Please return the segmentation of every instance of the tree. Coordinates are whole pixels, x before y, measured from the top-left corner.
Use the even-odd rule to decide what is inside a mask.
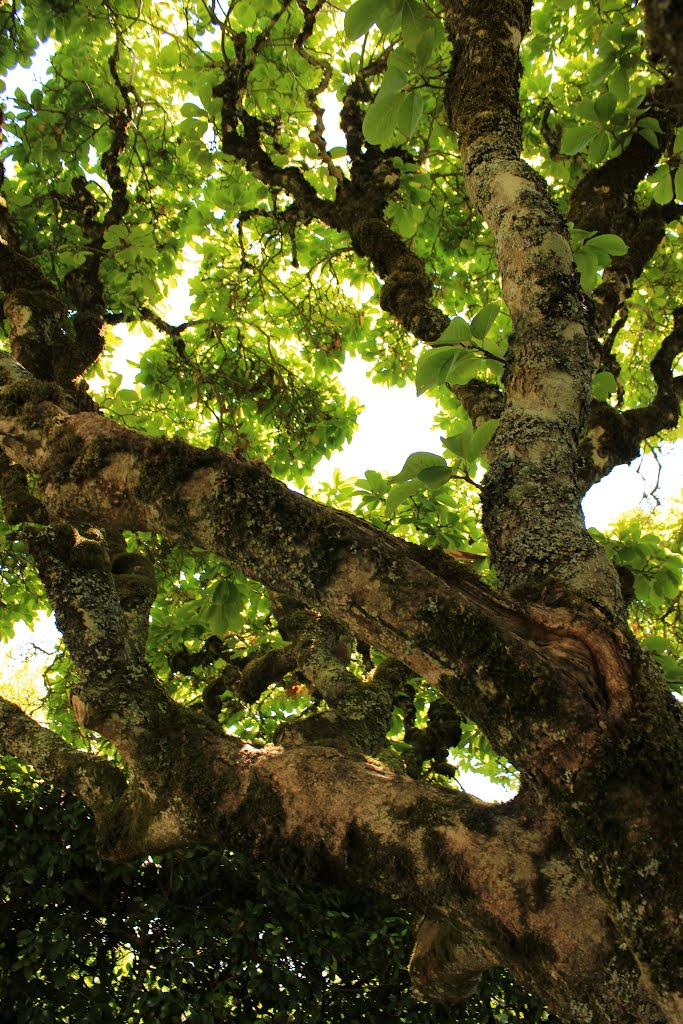
[[[326,882],[407,908],[418,917],[411,967],[414,990],[424,999],[450,1004],[466,998],[486,970],[500,964],[566,1021],[683,1021],[683,729],[670,685],[680,686],[680,527],[656,537],[632,524],[608,539],[586,532],[579,500],[592,484],[677,430],[682,395],[683,307],[681,269],[683,12],[664,0],[538,5],[523,0],[359,1],[344,9],[325,0],[148,3],[144,0],[32,2],[2,6],[4,64],[30,66],[39,40],[52,39],[49,76],[29,97],[18,87],[4,114],[8,139],[0,260],[7,338],[0,371],[5,624],[52,607],[65,646],[49,673],[44,726],[6,699],[0,713],[2,748],[60,790],[75,793],[93,814],[101,856],[114,862],[201,845],[246,856],[300,885]],[[392,480],[370,470],[356,483],[339,481],[315,501],[299,491],[317,460],[351,435],[355,412],[334,377],[347,352],[361,354],[382,382],[432,392],[440,403],[445,455],[415,452]],[[507,804],[485,805],[452,785],[453,760],[487,744],[519,779],[519,793]],[[134,389],[111,366],[122,328],[141,340],[140,369]],[[182,322],[163,305],[181,276],[192,276]],[[345,142],[334,146],[325,121],[335,115]]]

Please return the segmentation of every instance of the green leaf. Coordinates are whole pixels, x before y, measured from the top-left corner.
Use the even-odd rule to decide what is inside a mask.
[[[421,72],[426,68],[437,44],[439,23],[433,20],[431,25],[423,32],[417,45],[415,52],[417,70]]]
[[[458,434],[440,438],[445,449],[462,458],[466,458],[467,446],[473,435],[473,429],[471,424],[467,424],[467,426]]]
[[[618,256],[625,255],[628,251],[628,246],[621,237],[615,234],[599,234],[593,236],[587,240],[585,244],[611,256]]]
[[[163,47],[159,52],[157,56],[158,68],[166,70],[177,66],[179,58],[179,49],[176,41],[172,40]]]
[[[419,45],[425,34],[430,31],[434,18],[427,8],[414,0],[404,0],[403,5],[401,26],[403,36],[406,46],[415,54]]]
[[[617,390],[617,382],[614,374],[608,371],[602,371],[594,375],[592,382],[592,393],[594,398],[598,401],[606,401],[608,397]]]
[[[630,89],[630,82],[628,73],[620,66],[612,73],[609,79],[609,88],[611,93],[614,94],[618,101],[623,102],[628,100]]]
[[[569,155],[575,155],[582,151],[592,140],[595,136],[597,132],[596,128],[591,125],[587,126],[583,125],[570,125],[565,127],[563,134],[562,151]]]
[[[660,166],[650,178],[650,182],[655,182],[655,187],[652,194],[655,201],[660,205],[665,205],[669,203],[673,200],[674,192],[674,188],[671,175],[669,168],[665,166]]]
[[[447,466],[445,460],[442,456],[427,452],[416,452],[408,456],[400,473],[390,479],[394,482],[416,479],[426,468],[435,467],[442,469]]]
[[[208,631],[219,636],[223,635],[230,630],[238,630],[241,625],[241,612],[243,605],[242,595],[233,582],[225,580],[219,580],[209,593],[202,603],[203,609],[208,605],[204,622]]]
[[[397,114],[397,127],[407,139],[411,138],[419,121],[423,107],[422,97],[418,91],[412,91],[405,96]]]
[[[367,110],[363,123],[363,134],[367,141],[373,145],[383,146],[389,143],[397,126],[397,119],[398,111],[402,102],[402,97],[400,93],[379,95]]]
[[[418,474],[418,479],[425,483],[429,487],[433,489],[438,489],[451,478],[452,474],[451,468],[447,466],[443,467],[437,466],[429,466],[422,470]]]
[[[496,302],[491,302],[482,308],[471,321],[471,333],[474,338],[479,340],[483,340],[496,319],[500,310],[500,304]]]
[[[651,116],[644,116],[638,119],[638,129],[649,129],[656,133],[661,134],[662,131],[660,123],[658,119]]]
[[[381,31],[386,34],[392,33],[400,28],[402,19],[402,0],[373,0],[375,11],[376,22]]]
[[[464,354],[462,358],[457,359],[447,376],[447,383],[458,385],[466,384],[485,368],[485,362],[478,354]]]
[[[594,102],[596,118],[604,124],[607,123],[616,109],[616,96],[611,92],[603,92]]]
[[[654,149],[659,149],[659,140],[656,133],[652,129],[646,128],[639,128],[639,133]]]
[[[180,107],[180,112],[183,117],[190,118],[204,118],[206,114],[205,110],[192,102],[186,102]]]
[[[437,345],[446,345],[461,344],[471,340],[471,325],[461,317],[457,316],[453,318],[434,344]]]
[[[344,21],[344,30],[347,37],[351,39],[356,39],[366,34],[375,22],[377,14],[377,3],[373,0],[358,0],[347,10]]]
[[[495,339],[484,338],[480,343],[480,347],[496,358],[501,360],[504,359],[508,347],[506,339],[495,340]]]
[[[397,484],[390,489],[386,502],[386,514],[389,518],[393,517],[398,507],[406,501],[410,497],[422,489],[424,485],[418,480],[414,479],[410,479]]]
[[[609,134],[605,131],[600,131],[591,142],[588,148],[587,154],[590,161],[595,164],[601,164],[604,160],[609,150]]]
[[[458,350],[451,346],[442,346],[425,349],[420,356],[416,369],[415,384],[418,397],[429,389],[445,383]]]
[[[478,459],[482,454],[494,435],[499,423],[499,419],[491,419],[478,426],[474,432],[472,437],[467,446],[468,456],[470,460]]]
[[[674,176],[674,189],[676,200],[683,203],[683,165],[680,165],[677,169]]]
[[[580,274],[580,281],[582,289],[587,292],[592,291],[597,282],[597,273],[600,265],[596,253],[585,246],[583,246],[576,251],[574,256],[577,267]]]
[[[617,106],[617,98],[612,92],[605,92],[598,97],[594,104],[595,113],[599,121],[605,123],[609,121]]]
[[[642,646],[648,650],[659,654],[663,654],[667,653],[668,647],[667,641],[662,636],[648,636],[642,640]]]
[[[387,64],[387,71],[400,73],[404,76],[404,80],[410,74],[414,67],[414,56],[408,48],[404,46],[399,46],[393,50],[388,59]]]

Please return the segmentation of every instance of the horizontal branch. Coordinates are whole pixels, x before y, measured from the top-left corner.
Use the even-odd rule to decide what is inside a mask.
[[[124,773],[112,763],[101,757],[77,750],[50,730],[43,727],[13,703],[0,696],[0,749],[26,763],[31,764],[42,777],[60,790],[77,794],[96,815],[110,808],[119,798],[127,787]]]

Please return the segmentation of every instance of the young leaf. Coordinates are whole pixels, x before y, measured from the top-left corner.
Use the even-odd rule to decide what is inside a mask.
[[[612,92],[605,92],[598,97],[594,104],[595,113],[599,121],[605,123],[609,121],[617,106],[617,98]]]
[[[674,180],[674,187],[676,200],[683,203],[683,164],[676,169]]]
[[[411,138],[414,132],[422,112],[423,104],[421,94],[415,90],[405,95],[397,115],[397,127],[407,139]]]
[[[606,401],[609,396],[617,390],[617,382],[615,377],[610,371],[603,371],[598,373],[593,377],[592,386],[592,393],[594,398],[598,401]]]
[[[437,489],[449,480],[452,475],[452,471],[450,467],[446,466],[438,466],[434,465],[421,470],[417,477],[429,487],[433,489]]]
[[[639,128],[639,133],[653,148],[658,149],[659,147],[659,141],[656,132],[649,128]]]
[[[386,514],[388,518],[392,518],[400,505],[424,486],[419,480],[412,479],[399,483],[391,488],[387,497],[386,504]]]
[[[230,630],[239,629],[241,622],[241,612],[243,605],[242,595],[238,588],[231,582],[226,580],[219,580],[211,592],[207,596],[209,605],[205,621],[206,628],[219,637]],[[206,598],[203,607],[207,604]]]
[[[471,321],[471,333],[473,337],[479,340],[483,340],[497,317],[500,309],[499,303],[495,302],[491,302],[482,308]]]
[[[441,385],[445,382],[458,350],[451,346],[440,346],[423,350],[417,364],[415,383],[418,396],[433,387]]]
[[[499,419],[492,419],[483,423],[477,427],[467,445],[467,455],[468,461],[475,461],[480,457],[492,438],[498,426]]]
[[[363,135],[370,144],[382,146],[388,144],[395,130],[398,110],[402,101],[401,93],[381,95],[381,90],[377,97],[367,110],[363,123]]]
[[[615,95],[618,101],[624,102],[628,100],[630,88],[629,75],[620,65],[609,78],[609,88],[611,93]]]
[[[585,244],[612,256],[616,256],[625,255],[628,250],[628,246],[617,234],[598,234],[589,239]]]
[[[588,147],[588,157],[590,161],[596,164],[601,164],[607,155],[609,148],[609,136],[607,132],[603,130],[597,134]]]
[[[416,452],[408,456],[400,473],[393,477],[392,481],[396,482],[415,479],[424,470],[429,467],[436,467],[443,469],[446,465],[445,459],[441,456],[426,452]]]
[[[351,39],[356,39],[366,34],[375,22],[377,11],[377,6],[374,0],[357,0],[346,12],[344,23],[344,28],[346,36]]]
[[[674,193],[674,189],[669,168],[662,166],[651,177],[652,181],[657,177],[656,183],[652,194],[655,201],[660,205],[666,205],[672,201]]]
[[[462,431],[455,435],[440,438],[445,449],[462,458],[466,458],[469,444],[473,435],[473,429],[471,424],[467,424]]]
[[[415,53],[425,33],[430,30],[434,19],[432,14],[420,3],[415,0],[404,0],[402,11],[402,20],[401,25],[403,37],[406,45],[411,51]]]
[[[461,344],[467,342],[471,339],[471,325],[461,317],[456,316],[450,322],[434,344],[439,345],[447,345]]]
[[[465,384],[475,377],[479,371],[483,369],[485,365],[481,357],[475,354],[467,354],[455,362],[447,377],[447,383],[456,384]]]
[[[570,125],[564,128],[563,134],[562,151],[569,155],[575,155],[582,151],[592,140],[597,133],[596,128],[592,125]]]
[[[575,262],[580,275],[581,286],[584,291],[589,292],[594,288],[597,282],[597,274],[599,266],[599,261],[595,252],[583,245],[575,254]]]
[[[376,0],[372,0],[375,10],[376,23],[381,31],[386,34],[393,32],[401,26],[402,0],[384,0],[380,4]]]

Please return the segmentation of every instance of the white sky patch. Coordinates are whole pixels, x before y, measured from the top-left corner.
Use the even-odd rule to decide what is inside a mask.
[[[353,439],[340,451],[320,462],[311,480],[312,484],[331,481],[336,468],[345,477],[361,476],[368,469],[394,474],[399,472],[408,455],[416,451],[441,452],[440,431],[434,428],[434,418],[438,408],[435,400],[423,395],[418,400],[412,383],[401,389],[373,383],[367,376],[368,367],[360,357],[347,357],[340,375],[341,382],[348,394],[356,397],[363,407]]]
[[[663,444],[659,455],[645,454],[627,466],[618,466],[587,493],[582,503],[587,526],[596,528],[604,532],[623,515],[640,510],[651,511],[659,504],[664,504],[683,497],[683,441]]]
[[[375,384],[368,378],[366,366],[360,357],[347,358],[340,376],[344,387],[363,407],[353,439],[342,450],[319,463],[310,483],[331,482],[335,469],[339,470],[343,478],[362,475],[369,468],[385,474],[397,474],[410,453],[421,451],[442,455],[441,429],[433,427],[438,404],[427,395],[417,396],[412,383],[401,389]],[[650,454],[644,455],[628,466],[619,466],[588,492],[582,503],[587,526],[605,531],[625,513],[653,509],[659,500],[662,504],[683,496],[683,441],[663,444],[659,457]]]

